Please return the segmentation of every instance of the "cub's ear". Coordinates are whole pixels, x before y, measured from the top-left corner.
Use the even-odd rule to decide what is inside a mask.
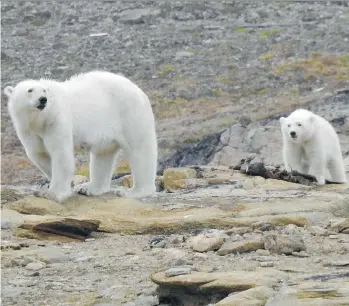
[[[5,86],[4,92],[7,97],[10,98],[13,93],[14,89],[12,86],[7,86],[6,88]]]
[[[286,118],[285,117],[281,117],[279,120],[281,124],[281,125],[285,122]]]

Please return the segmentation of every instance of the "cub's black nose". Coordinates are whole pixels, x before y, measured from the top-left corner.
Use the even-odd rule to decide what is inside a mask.
[[[45,105],[47,102],[47,98],[45,97],[40,97],[39,100],[39,102],[41,105]]]
[[[295,137],[296,136],[296,132],[292,131],[290,133],[291,137]]]

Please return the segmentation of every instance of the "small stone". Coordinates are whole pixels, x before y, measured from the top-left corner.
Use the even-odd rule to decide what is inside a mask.
[[[261,256],[268,256],[270,255],[270,251],[263,249],[258,249],[257,251],[256,249],[256,254],[260,255]]]
[[[208,238],[203,235],[199,235],[191,239],[191,247],[194,251],[201,252],[205,252],[218,250],[222,245],[224,243],[224,239],[218,237],[214,238]]]
[[[297,235],[283,235],[269,234],[264,237],[264,247],[272,253],[280,254],[284,254],[289,255],[293,253],[291,252],[296,252],[305,251],[306,249],[304,242],[302,237]]]
[[[287,234],[294,234],[298,232],[298,227],[294,224],[288,224],[282,231],[282,233]]]
[[[43,269],[45,266],[45,264],[38,262],[32,262],[28,264],[25,267],[27,270],[36,271]]]
[[[292,252],[292,255],[298,257],[309,257],[311,256],[307,253],[303,251],[299,252]]]
[[[331,267],[340,267],[349,266],[349,261],[329,261],[331,262],[326,262],[323,264],[326,268],[326,266]]]
[[[232,253],[243,253],[248,252],[255,251],[259,249],[262,249],[264,246],[263,242],[259,239],[247,239],[249,240],[245,240],[234,242],[225,242],[217,252],[217,254],[223,256]]]
[[[342,218],[335,220],[331,220],[330,223],[330,229],[338,233],[349,233],[349,218]]]
[[[229,235],[238,234],[242,234],[252,232],[252,229],[249,227],[234,227],[234,228],[226,230],[225,229],[225,234]]]
[[[190,274],[192,270],[192,268],[190,267],[178,267],[174,268],[171,268],[164,272],[166,277],[171,277],[179,275],[183,275]]]
[[[94,238],[89,238],[85,239],[85,242],[91,242],[97,240]]]
[[[260,267],[273,267],[274,266],[274,262],[260,262]]]
[[[84,257],[80,257],[76,259],[75,258],[75,262],[87,262],[91,261],[92,258],[93,260],[93,256],[82,256]]]
[[[74,177],[72,183],[72,187],[88,182],[88,178],[86,176],[80,175],[74,175]]]
[[[328,235],[328,231],[325,229],[319,226],[313,226],[309,227],[309,230],[312,235],[317,236],[326,236]]]
[[[338,239],[339,238],[338,235],[329,235],[329,238],[332,239]]]
[[[166,237],[167,236],[160,235],[162,236],[156,236],[151,239],[149,243],[150,247],[153,248],[164,248],[166,245],[168,241]]]
[[[23,223],[23,216],[18,212],[14,210],[8,209],[2,209],[1,212],[1,229],[5,230],[8,229],[14,228]]]

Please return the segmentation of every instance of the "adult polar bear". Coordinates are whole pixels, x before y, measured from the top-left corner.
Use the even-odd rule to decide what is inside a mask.
[[[286,118],[280,117],[281,128],[283,136],[283,157],[286,170],[296,170],[302,173],[314,175],[319,185],[325,184],[325,177],[328,171],[330,173],[332,182],[346,183],[347,181],[340,145],[339,139],[334,129],[330,123],[323,118],[305,109],[297,109]]]
[[[45,79],[33,80],[26,80],[19,83],[14,87],[8,86],[3,90],[9,99],[9,112],[19,138],[22,143],[29,158],[46,176],[51,181],[47,196],[61,203],[72,194],[71,185],[75,169],[74,148],[83,145],[90,150],[90,182],[79,185],[74,188],[76,192],[88,195],[98,195],[109,191],[112,174],[118,152],[121,148],[129,159],[133,180],[133,187],[123,195],[130,197],[139,197],[151,195],[156,191],[155,183],[158,153],[154,117],[149,99],[141,89],[125,77],[104,71],[94,71],[74,76],[63,82]]]

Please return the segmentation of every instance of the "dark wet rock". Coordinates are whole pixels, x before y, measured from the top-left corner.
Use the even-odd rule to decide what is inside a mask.
[[[167,168],[178,167],[182,167],[190,165],[204,165],[209,163],[215,153],[219,150],[220,144],[220,133],[216,133],[203,138],[200,142],[190,144],[186,144],[184,147],[173,154],[165,158],[159,162],[158,171],[158,175],[162,175],[163,171]]]

